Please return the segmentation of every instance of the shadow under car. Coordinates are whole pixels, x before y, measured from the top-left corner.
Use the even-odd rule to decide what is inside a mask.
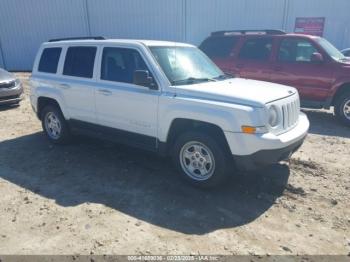
[[[57,204],[65,207],[78,205],[86,202],[99,203],[154,225],[187,234],[204,234],[219,229],[237,227],[248,223],[256,219],[272,206],[277,198],[281,196],[287,184],[289,173],[289,166],[280,164],[256,172],[247,174],[240,174],[224,186],[208,191],[196,189],[182,181],[172,167],[170,160],[161,158],[155,155],[138,150],[93,139],[77,138],[71,145],[63,146],[50,145],[41,132],[29,135],[0,142],[0,174],[1,178],[49,199],[54,199]]]

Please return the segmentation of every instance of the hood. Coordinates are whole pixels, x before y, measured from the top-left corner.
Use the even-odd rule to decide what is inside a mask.
[[[212,100],[217,100],[223,102],[227,102],[250,105],[251,106],[262,107],[267,103],[287,97],[297,93],[296,89],[292,87],[261,81],[251,80],[240,78],[227,79],[229,80],[213,82],[209,82],[187,85],[176,86],[176,91],[178,95],[182,94],[200,98],[204,98]]]
[[[0,82],[7,82],[15,80],[15,79],[14,75],[1,68],[0,69]]]

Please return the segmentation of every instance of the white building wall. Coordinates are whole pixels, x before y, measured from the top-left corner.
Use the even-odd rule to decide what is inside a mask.
[[[51,38],[66,36],[82,36],[88,34],[85,14],[84,9],[84,0],[0,0],[0,35],[5,65],[7,70],[31,70],[35,55],[41,43]]]
[[[279,29],[283,29],[284,5],[284,0],[209,0],[190,0],[186,2],[187,17],[186,15],[186,41],[195,44],[200,44],[203,39],[208,36],[211,32],[221,30],[246,29],[271,29],[269,28]]]
[[[325,32],[324,36],[339,48],[350,47],[350,17],[347,13],[350,9],[350,0],[207,0],[0,0],[0,41],[2,52],[0,50],[0,66],[5,67],[9,70],[30,70],[39,45],[48,39],[62,37],[98,35],[117,38],[133,38],[156,39],[189,42],[197,45],[213,31],[231,29],[284,29],[290,32],[294,31],[295,17],[326,17]]]
[[[184,17],[183,6],[184,1],[180,0],[154,0],[150,1],[140,0],[103,0],[88,0],[88,10],[89,22],[92,35],[100,35],[112,38],[127,38],[150,39],[171,40],[176,41],[183,40]]]
[[[350,0],[289,0],[287,7],[287,25],[286,29],[289,33],[294,31],[295,19],[297,17],[326,17],[325,26],[324,37],[333,43],[337,47],[341,49],[348,47],[350,47]]]

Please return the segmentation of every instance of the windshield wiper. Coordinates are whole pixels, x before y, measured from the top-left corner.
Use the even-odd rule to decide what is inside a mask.
[[[215,79],[227,79],[234,78],[234,75],[227,73],[220,75],[214,78]]]
[[[215,82],[218,80],[211,78],[201,78],[189,77],[189,78],[178,80],[176,80],[172,81],[172,84],[179,84],[183,83],[184,84],[188,84],[198,82]]]

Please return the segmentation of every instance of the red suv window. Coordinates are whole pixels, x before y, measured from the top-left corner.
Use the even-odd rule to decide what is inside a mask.
[[[246,40],[242,48],[241,49],[239,56],[240,59],[259,60],[261,61],[268,60],[270,56],[272,48],[272,42],[273,42],[272,38],[253,38],[255,39],[250,39]]]
[[[313,53],[318,52],[316,48],[309,41],[302,39],[284,39],[281,43],[278,54],[278,60],[284,62],[311,62],[311,58]]]
[[[231,53],[238,42],[239,38],[238,37],[230,36],[231,37],[225,36],[221,36],[217,37],[210,37],[205,40],[199,47],[205,54],[211,58],[227,58],[231,55],[233,55]]]

